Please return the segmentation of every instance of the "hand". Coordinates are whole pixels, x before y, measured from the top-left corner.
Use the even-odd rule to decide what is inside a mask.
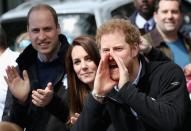
[[[74,116],[70,117],[70,121],[72,125],[73,124],[74,125],[78,119],[80,115],[79,113],[75,113]]]
[[[139,45],[140,51],[144,53],[144,54],[148,54],[151,50],[152,49],[152,45],[146,40],[147,39],[142,36],[141,37],[141,43]]]
[[[96,94],[104,96],[105,95],[113,89],[114,85],[115,85],[118,83],[110,78],[109,65],[109,60],[108,62],[109,57],[109,53],[107,54],[103,54],[102,56],[97,70],[95,79],[94,84],[93,92]]]
[[[33,104],[39,107],[44,107],[49,104],[53,97],[53,87],[51,82],[50,82],[46,85],[48,86],[44,89],[40,89],[34,90],[32,92],[32,100]]]
[[[188,80],[191,80],[191,64],[189,64],[185,66],[183,70],[185,75]]]
[[[7,84],[10,91],[14,97],[18,99],[21,103],[23,103],[27,100],[30,89],[30,83],[28,75],[26,70],[23,71],[23,79],[20,77],[15,67],[13,66],[9,66],[6,68],[6,72],[7,76],[4,76],[4,78]]]

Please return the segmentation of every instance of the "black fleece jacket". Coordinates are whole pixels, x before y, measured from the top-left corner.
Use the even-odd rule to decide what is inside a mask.
[[[72,127],[71,131],[104,131],[107,129],[108,125],[112,123],[116,131],[181,131],[190,130],[189,124],[190,114],[191,109],[190,106],[190,101],[187,90],[185,78],[182,69],[176,65],[171,62],[166,61],[160,62],[151,62],[147,63],[141,55],[140,59],[142,63],[142,68],[139,81],[137,85],[128,82],[123,86],[119,92],[113,90],[108,94],[107,98],[103,104],[96,101],[90,93],[87,99],[84,108],[76,124]],[[132,108],[136,113],[137,114],[132,114]]]

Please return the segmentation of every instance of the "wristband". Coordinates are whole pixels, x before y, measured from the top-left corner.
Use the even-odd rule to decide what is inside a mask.
[[[97,100],[100,101],[104,101],[102,100],[106,97],[104,95],[100,95],[95,93],[96,92],[92,92],[93,97]]]

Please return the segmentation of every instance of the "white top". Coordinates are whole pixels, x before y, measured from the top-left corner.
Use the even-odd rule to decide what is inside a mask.
[[[0,121],[2,120],[2,116],[4,108],[5,101],[8,87],[7,86],[5,79],[4,81],[4,76],[6,76],[6,74],[5,70],[8,65],[11,65],[16,66],[16,62],[15,61],[19,54],[18,52],[14,52],[8,48],[3,52],[4,53],[0,55]]]
[[[154,25],[154,19],[152,18],[151,17],[148,21],[142,17],[138,12],[136,18],[135,23],[138,27],[140,29],[144,28],[145,23],[149,23],[149,30],[153,29]]]

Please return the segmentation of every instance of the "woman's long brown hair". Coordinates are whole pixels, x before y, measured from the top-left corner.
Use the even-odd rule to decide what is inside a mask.
[[[72,116],[76,113],[81,113],[83,106],[85,98],[90,91],[91,91],[90,87],[88,87],[88,85],[80,81],[77,76],[73,68],[73,64],[71,54],[72,51],[75,46],[81,46],[86,51],[89,56],[94,62],[97,66],[98,66],[100,59],[99,51],[95,42],[95,38],[92,36],[80,36],[76,38],[75,38],[72,43],[68,50],[66,58],[66,70],[67,74],[68,90],[68,96],[69,114],[69,118]],[[69,120],[66,125],[70,125],[71,124]]]

